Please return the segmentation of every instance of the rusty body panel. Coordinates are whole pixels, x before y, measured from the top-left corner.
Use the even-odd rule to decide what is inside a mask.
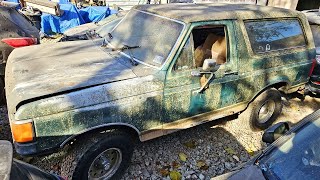
[[[170,20],[184,25],[169,55],[160,67],[150,66],[140,62],[136,67],[129,62],[135,58],[130,55],[112,51],[108,48],[100,47],[102,40],[88,41],[65,42],[52,45],[42,45],[15,50],[10,57],[6,72],[6,80],[9,117],[11,123],[33,122],[35,137],[34,141],[22,145],[16,144],[18,153],[26,155],[35,154],[63,146],[70,140],[78,135],[94,129],[103,127],[108,128],[123,126],[134,129],[142,141],[147,140],[243,111],[256,96],[267,88],[277,85],[285,86],[284,90],[291,90],[303,86],[308,80],[308,72],[311,66],[311,59],[315,57],[315,51],[310,28],[304,16],[296,12],[269,7],[259,7],[244,5],[175,5],[139,6],[132,10],[144,13],[151,16],[153,12],[159,17],[165,16],[166,20]],[[175,66],[185,45],[189,40],[193,29],[209,25],[218,26],[224,25],[228,34],[228,60],[214,73],[215,77],[209,84],[208,88],[199,93],[201,86],[199,77],[190,76],[194,68],[176,72]],[[246,18],[259,20],[263,18],[271,18],[275,20],[283,18],[297,18],[301,24],[305,38],[306,46],[258,54],[253,52],[245,26]],[[196,16],[204,12],[208,14]]]

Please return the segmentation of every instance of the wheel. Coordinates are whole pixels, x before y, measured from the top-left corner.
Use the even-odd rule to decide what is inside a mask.
[[[243,113],[241,117],[243,119],[245,118],[247,122],[249,119],[249,125],[252,130],[263,130],[269,127],[277,118],[281,113],[282,112],[282,108],[281,95],[279,91],[273,88],[265,91],[258,96],[254,101],[250,103],[248,107]]]
[[[62,162],[61,171],[62,176],[68,177],[68,179],[81,180],[94,179],[119,179],[123,175],[125,170],[128,168],[133,152],[134,145],[131,139],[129,134],[119,131],[106,132],[103,136],[86,139],[84,143],[82,139],[79,139],[79,142],[72,147],[70,149]]]

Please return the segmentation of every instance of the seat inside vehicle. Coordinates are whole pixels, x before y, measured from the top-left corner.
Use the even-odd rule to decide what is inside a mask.
[[[196,67],[202,67],[203,63],[205,59],[215,59],[218,65],[219,64],[224,64],[226,61],[226,47],[227,49],[226,42],[226,38],[225,27],[223,26],[202,26],[195,28],[192,32],[195,50],[194,51],[194,58]]]

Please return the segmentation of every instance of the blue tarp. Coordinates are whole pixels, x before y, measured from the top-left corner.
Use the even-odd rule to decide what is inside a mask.
[[[83,9],[80,9],[79,12],[81,15],[83,19],[86,23],[95,22],[97,22],[105,18],[111,14],[112,13],[110,9],[108,7],[104,6],[90,6]]]
[[[9,2],[20,3],[19,0],[3,0]]]
[[[74,5],[70,4],[60,4],[60,9],[64,12],[62,16],[59,17],[45,13],[42,14],[41,19],[41,31],[45,33],[46,34],[52,34],[52,32],[58,33],[62,33],[71,28],[85,23],[85,22]]]
[[[63,33],[68,29],[78,26],[82,24],[93,22],[97,22],[103,19],[112,14],[117,13],[117,11],[115,10],[110,10],[110,8],[105,6],[90,6],[86,8],[78,10],[74,5],[69,2],[69,0],[58,0],[59,5],[60,3],[60,8],[63,12],[63,15],[61,16],[60,17],[45,13],[42,14],[41,19],[41,31],[46,34],[59,33]],[[6,0],[4,1],[19,3],[19,0]]]
[[[70,4],[60,4],[60,9],[63,10],[64,14],[60,17],[44,13],[42,14],[41,19],[41,31],[45,33],[46,34],[52,34],[52,32],[57,33],[63,33],[68,29],[78,26],[82,24],[93,22],[97,22],[103,19],[112,14],[117,13],[117,11],[115,10],[110,10],[110,8],[105,6],[90,6],[86,8],[78,10],[74,5]]]

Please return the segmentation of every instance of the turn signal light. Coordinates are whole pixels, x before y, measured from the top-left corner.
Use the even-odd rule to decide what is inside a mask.
[[[22,47],[27,46],[33,45],[37,44],[37,38],[26,37],[22,37],[20,38],[6,38],[1,40],[1,41],[14,48]]]
[[[12,124],[11,122],[11,129],[14,141],[17,142],[21,143],[25,142],[29,142],[33,140],[34,136],[33,125],[31,122],[21,124],[17,124],[13,122]]]

